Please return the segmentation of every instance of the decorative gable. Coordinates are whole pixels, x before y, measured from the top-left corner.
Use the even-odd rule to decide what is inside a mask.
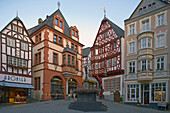
[[[165,6],[168,4],[160,0],[142,0],[137,7],[130,17],[129,19],[134,18],[141,15],[148,13],[155,10]]]
[[[53,24],[53,28],[54,28],[59,31],[63,33],[64,33],[64,21],[62,17],[60,16],[62,15],[57,14],[59,15],[54,15]]]
[[[79,41],[79,32],[76,26],[71,26],[70,29],[71,27],[70,31],[71,29],[70,34],[70,35],[74,40]]]
[[[105,21],[104,23],[103,21],[100,27],[97,35],[95,40],[94,45],[99,45],[100,46],[104,44],[109,42],[110,41],[116,39],[114,38],[118,38],[118,37],[116,33],[111,26],[108,21]]]

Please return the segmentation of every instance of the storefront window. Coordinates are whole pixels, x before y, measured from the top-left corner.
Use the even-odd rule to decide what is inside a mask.
[[[166,101],[166,83],[154,83],[150,86],[152,86],[152,91],[151,89],[152,93],[151,91],[152,97],[151,96],[152,100],[153,101]]]
[[[130,84],[132,85],[127,85],[127,101],[135,101],[139,100],[139,85],[137,84]]]

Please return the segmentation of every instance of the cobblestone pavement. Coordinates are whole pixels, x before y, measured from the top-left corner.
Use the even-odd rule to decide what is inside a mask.
[[[53,100],[51,101],[40,102],[28,104],[16,105],[8,106],[4,107],[0,107],[0,113],[82,113],[84,112],[73,110],[68,109],[69,103],[74,101],[72,100],[68,101],[64,100]],[[109,101],[103,100],[101,100],[108,108],[109,109],[105,112],[98,112],[101,113],[170,113],[170,111],[162,111],[148,108],[144,108],[133,106],[122,104],[117,103]],[[96,112],[87,112],[90,113],[98,113]]]

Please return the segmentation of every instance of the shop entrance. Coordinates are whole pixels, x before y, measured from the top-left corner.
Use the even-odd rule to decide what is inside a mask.
[[[141,84],[141,103],[144,104],[149,104],[149,84]]]
[[[64,96],[64,90],[62,86],[62,79],[59,77],[56,76],[52,78],[51,81],[51,98],[53,99],[57,99],[65,97]]]
[[[4,87],[0,87],[0,103],[8,103],[9,101],[9,88]]]

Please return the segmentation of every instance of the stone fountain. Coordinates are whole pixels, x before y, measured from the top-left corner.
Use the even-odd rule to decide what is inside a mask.
[[[99,94],[99,90],[97,89],[90,89],[89,85],[89,81],[87,77],[87,65],[85,68],[86,75],[85,79],[83,83],[83,87],[81,88],[77,88],[79,89],[75,90],[77,97],[77,101],[74,102],[70,104],[68,108],[70,109],[82,111],[86,112],[90,111],[88,112],[104,111],[107,111],[107,106],[106,106],[100,102],[96,101],[96,96],[98,92]]]

